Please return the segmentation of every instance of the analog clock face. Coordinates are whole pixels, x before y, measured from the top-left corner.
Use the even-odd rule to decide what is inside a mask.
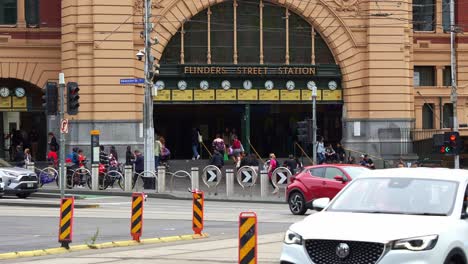
[[[335,90],[337,87],[337,83],[334,81],[330,81],[328,84],[329,89],[331,90]]]
[[[25,89],[21,87],[19,87],[15,89],[15,94],[17,97],[21,97],[25,96]]]
[[[8,88],[7,87],[3,87],[1,88],[0,89],[0,96],[3,97],[8,97],[10,94],[10,92]]]
[[[208,81],[204,80],[200,82],[200,88],[204,90],[208,89],[209,88],[209,84]]]
[[[185,90],[187,88],[187,84],[186,81],[182,80],[181,79],[178,83],[178,88],[181,90]]]
[[[314,90],[312,89],[316,88],[316,83],[314,81],[309,81],[307,84],[307,88],[310,90]]]
[[[165,88],[165,83],[162,81],[160,80],[156,82],[155,85],[158,90],[161,90]]]
[[[251,89],[252,87],[252,82],[249,80],[245,80],[247,81],[244,81],[243,85],[244,89]]]
[[[289,90],[294,90],[295,86],[295,85],[294,81],[288,81],[286,84],[286,88]]]
[[[222,83],[222,88],[226,90],[230,89],[231,87],[231,85],[229,81],[228,80],[224,80]]]
[[[265,83],[265,88],[268,90],[270,90],[274,88],[274,84],[271,80],[267,80]]]

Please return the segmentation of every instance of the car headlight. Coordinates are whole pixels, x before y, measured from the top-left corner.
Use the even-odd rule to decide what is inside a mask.
[[[414,251],[419,251],[430,250],[434,248],[438,240],[438,235],[430,235],[426,236],[416,237],[395,241],[393,244],[393,249],[402,249]]]
[[[303,241],[302,237],[298,234],[289,230],[288,230],[285,235],[284,239],[284,243],[287,244],[295,244],[302,245],[302,241]]]

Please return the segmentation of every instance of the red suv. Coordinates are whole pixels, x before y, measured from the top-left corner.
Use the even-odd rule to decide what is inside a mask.
[[[327,197],[331,199],[350,181],[369,169],[358,165],[340,164],[327,164],[325,165],[309,166],[304,168],[302,171],[291,177],[291,182],[287,188],[287,199],[291,212],[296,215],[303,215],[308,209],[312,209],[312,201],[318,198]]]

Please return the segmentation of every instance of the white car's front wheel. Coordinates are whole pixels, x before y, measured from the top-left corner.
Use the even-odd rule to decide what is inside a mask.
[[[306,204],[304,197],[301,193],[296,191],[297,192],[293,192],[289,197],[288,201],[290,209],[291,212],[295,215],[303,215],[307,211]]]

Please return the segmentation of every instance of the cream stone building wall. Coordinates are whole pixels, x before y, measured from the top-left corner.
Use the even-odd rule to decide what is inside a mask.
[[[412,2],[408,0],[384,2],[357,0],[273,0],[268,2],[285,7],[304,18],[323,36],[341,69],[344,101],[343,120],[343,141],[350,148],[379,155],[397,155],[411,153],[411,141],[409,131],[413,128],[422,128],[422,106],[425,102],[439,105],[439,96],[444,103],[449,101],[450,88],[442,87],[441,68],[450,64],[450,51],[448,43],[440,43],[439,39],[447,39],[447,35],[442,32],[414,33],[412,27]],[[140,34],[143,30],[141,1],[129,0],[62,0],[61,39],[12,40],[7,33],[0,36],[0,46],[1,78],[14,78],[23,79],[41,87],[49,80],[55,80],[61,69],[65,73],[67,81],[79,82],[80,88],[80,114],[70,117],[73,129],[69,137],[71,145],[89,145],[89,130],[101,129],[101,140],[107,144],[140,144],[142,140],[142,116],[143,88],[138,85],[120,85],[119,80],[123,78],[142,78],[143,63],[137,60],[135,54],[144,47]],[[160,42],[153,48],[153,54],[158,61],[170,39],[181,27],[183,23],[198,13],[222,1],[198,0],[153,0],[153,10],[154,35]],[[467,123],[466,100],[466,86],[468,82],[468,45],[465,37],[460,37],[458,47],[459,115],[460,123]],[[413,87],[413,65],[428,65],[437,67],[437,87]],[[396,142],[402,144],[396,149],[383,150]],[[1,32],[16,31],[20,28],[1,28]],[[361,133],[355,134],[357,126]]]

